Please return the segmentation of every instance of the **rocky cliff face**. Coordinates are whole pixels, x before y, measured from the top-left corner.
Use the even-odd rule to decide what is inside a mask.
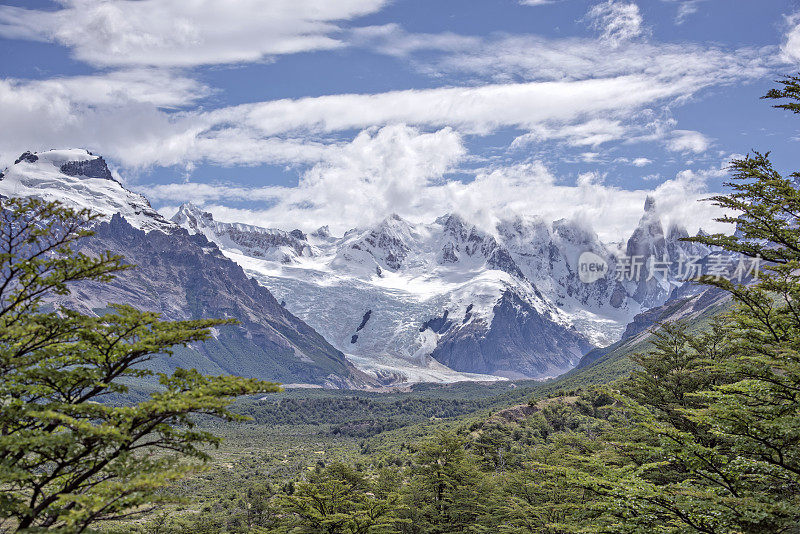
[[[510,378],[541,377],[554,377],[574,367],[580,359],[593,346],[578,332],[572,328],[553,323],[548,316],[537,311],[523,298],[509,290],[504,293],[494,306],[491,324],[487,325],[481,321],[470,322],[468,316],[466,326],[462,328],[447,326],[439,332],[443,336],[432,354],[433,358],[455,370],[498,375]]]

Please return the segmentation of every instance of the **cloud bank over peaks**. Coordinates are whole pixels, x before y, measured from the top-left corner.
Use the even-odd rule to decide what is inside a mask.
[[[573,184],[557,178],[544,163],[537,161],[485,167],[476,171],[473,179],[458,179],[448,174],[468,159],[461,136],[449,127],[428,133],[405,125],[393,125],[363,132],[328,159],[315,165],[303,174],[297,187],[244,188],[230,184],[198,184],[192,183],[148,186],[142,190],[166,207],[163,211],[168,215],[182,202],[191,201],[212,212],[218,220],[311,231],[327,224],[339,236],[350,228],[372,225],[394,212],[414,222],[429,222],[437,215],[456,212],[490,232],[499,220],[516,216],[540,216],[547,220],[575,218],[588,220],[606,242],[625,239],[637,224],[646,195],[654,195],[666,220],[678,220],[695,231],[701,226],[709,231],[708,222],[720,212],[708,203],[696,202],[708,195],[707,180],[718,172],[716,168],[706,172],[685,172],[651,190],[627,190],[606,184],[602,174],[584,173]],[[269,206],[261,210],[241,206],[254,200],[263,201]]]

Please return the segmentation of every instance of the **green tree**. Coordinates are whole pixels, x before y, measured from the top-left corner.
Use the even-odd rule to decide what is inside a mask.
[[[409,510],[411,532],[438,533],[480,531],[478,520],[488,512],[492,490],[490,482],[477,468],[477,460],[466,449],[466,441],[452,432],[441,431],[420,444],[414,459],[413,471],[410,482],[407,487],[406,500]]]
[[[296,484],[294,494],[285,497],[284,509],[288,514],[288,531],[293,533],[324,534],[371,534],[397,532],[397,526],[400,522],[398,514],[403,508],[399,505],[396,492],[386,490],[385,481],[371,482],[365,476],[346,464],[336,462],[325,468],[317,468],[310,475],[307,481]]]
[[[732,163],[731,193],[709,199],[729,213],[717,220],[737,225],[736,235],[699,236],[691,240],[718,247],[733,260],[737,271],[749,274],[744,280],[706,277],[703,281],[730,292],[736,305],[732,312],[703,335],[691,336],[675,325],[663,328],[651,353],[634,358],[642,368],[620,384],[622,410],[635,425],[622,426],[617,449],[629,462],[608,465],[605,473],[575,472],[575,479],[606,498],[605,524],[620,532],[648,531],[726,533],[796,532],[800,519],[800,244],[798,172],[784,177],[773,167],[768,154],[755,153]],[[782,88],[768,92],[767,97],[790,100],[775,107],[800,112],[800,78],[794,77],[781,81]],[[747,259],[765,259],[759,274],[750,270]]]
[[[76,241],[89,236],[96,218],[86,210],[77,211],[36,199],[0,199],[0,469],[0,520],[5,529],[29,532],[44,530],[81,533],[98,520],[124,517],[147,508],[159,499],[153,491],[182,476],[209,458],[203,447],[220,441],[212,434],[194,429],[192,414],[205,414],[229,420],[239,419],[226,408],[236,395],[278,390],[275,384],[229,376],[206,377],[193,370],[178,369],[170,376],[158,374],[159,388],[149,399],[134,405],[117,405],[107,402],[112,395],[124,395],[128,390],[123,381],[153,375],[139,365],[158,355],[171,355],[170,347],[183,346],[208,338],[209,328],[229,322],[214,320],[164,322],[157,314],[138,311],[129,306],[110,306],[110,312],[95,318],[52,303],[69,293],[69,283],[82,281],[107,282],[116,273],[127,268],[120,257],[107,253],[94,258],[72,250]]]

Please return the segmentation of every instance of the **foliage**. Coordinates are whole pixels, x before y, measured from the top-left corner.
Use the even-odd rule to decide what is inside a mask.
[[[0,398],[3,402],[0,414],[0,513],[3,528],[21,531],[54,530],[79,533],[98,520],[122,517],[158,500],[153,491],[193,469],[182,459],[207,460],[201,446],[219,442],[213,434],[195,429],[190,415],[200,413],[227,419],[239,418],[226,409],[235,395],[276,390],[273,384],[231,377],[203,377],[197,371],[180,369],[170,376],[159,375],[160,390],[138,405],[120,406],[100,402],[111,393],[122,394],[128,388],[119,380],[149,375],[140,365],[160,354],[170,354],[170,347],[187,345],[208,338],[209,328],[227,322],[212,320],[164,322],[156,314],[138,311],[128,306],[112,306],[107,314],[97,317],[54,305],[59,297],[68,297],[71,282],[106,282],[115,273],[127,268],[119,257],[106,253],[94,258],[72,250],[77,241],[92,234],[88,228],[97,219],[86,210],[76,211],[34,199],[1,199],[0,210]]]

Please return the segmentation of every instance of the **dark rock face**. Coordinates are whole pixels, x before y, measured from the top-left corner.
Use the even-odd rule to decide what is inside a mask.
[[[91,178],[97,178],[113,180],[112,175],[104,159],[100,157],[95,159],[83,161],[70,161],[63,164],[60,168],[61,172],[69,176],[83,176]]]
[[[225,373],[277,381],[313,383],[329,387],[362,387],[372,381],[352,365],[318,333],[279,304],[267,289],[245,275],[241,267],[223,256],[217,247],[201,235],[190,235],[183,229],[168,235],[155,231],[145,233],[132,227],[117,214],[110,222],[98,225],[95,236],[84,242],[84,252],[91,253],[108,250],[124,255],[126,262],[136,265],[135,269],[122,273],[110,284],[82,284],[74,286],[69,304],[87,311],[96,311],[109,303],[127,303],[140,309],[159,312],[165,319],[234,318],[241,324],[215,327],[213,338],[188,350],[178,350],[173,358],[151,362],[159,370],[172,366],[193,367],[207,373]]]
[[[457,371],[492,374],[514,378],[537,378],[557,375],[571,368],[591,346],[577,331],[558,325],[540,314],[512,291],[506,291],[495,307],[492,324],[487,326],[483,321],[474,320],[461,327],[447,332],[442,338],[432,355],[435,359]]]
[[[39,159],[38,156],[29,151],[25,151],[20,157],[15,160],[14,165],[18,164],[23,161],[31,163],[35,163]]]
[[[466,324],[470,320],[472,316],[472,312],[474,305],[475,304],[469,304],[466,309],[464,317],[462,321],[462,324]]]
[[[443,334],[452,327],[453,323],[452,321],[448,319],[449,314],[449,310],[444,310],[443,316],[433,318],[426,321],[423,324],[420,328],[420,332],[424,332],[425,330],[429,329],[438,334]]]
[[[366,325],[370,319],[372,312],[371,308],[370,310],[367,310],[362,318],[362,320],[358,327],[357,326],[356,332],[361,331]]]

